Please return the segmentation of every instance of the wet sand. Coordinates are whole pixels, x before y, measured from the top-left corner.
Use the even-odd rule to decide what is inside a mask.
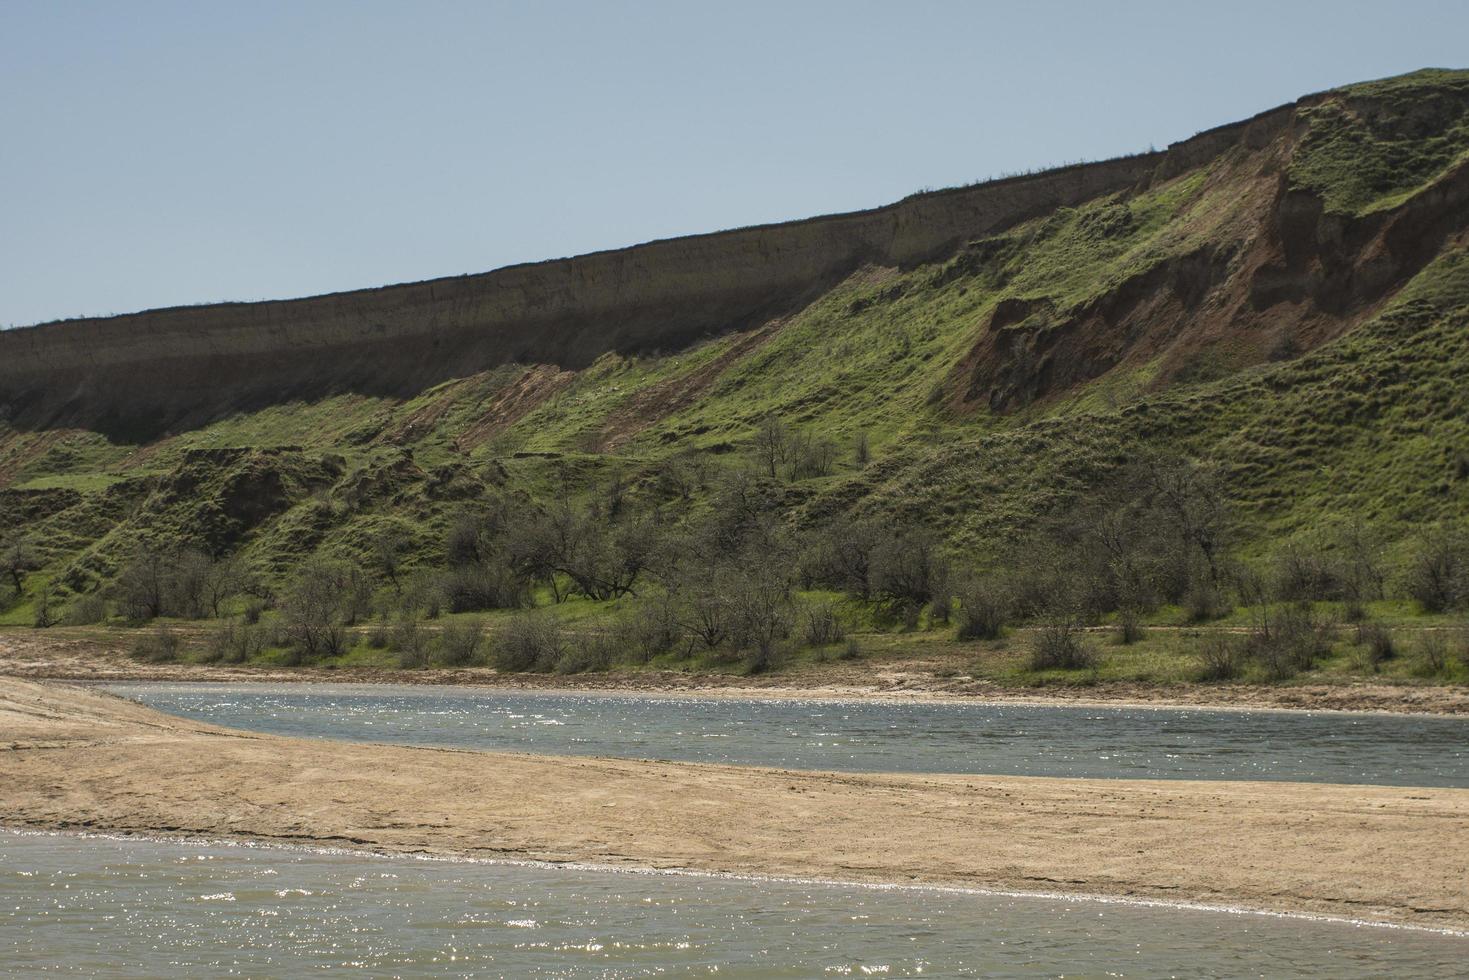
[[[272,667],[182,663],[148,664],[130,657],[125,649],[126,638],[100,636],[93,630],[46,630],[13,629],[0,631],[0,675],[39,679],[102,682],[212,682],[441,684],[526,690],[686,696],[1014,703],[1044,705],[1107,706],[1175,706],[1261,710],[1308,710],[1469,715],[1469,687],[1445,685],[1398,685],[1367,681],[1346,683],[1269,686],[1244,684],[1172,685],[1117,682],[1072,687],[1018,688],[953,676],[952,663],[919,659],[878,662],[831,662],[761,676],[645,670],[571,675],[537,674],[499,674],[488,668],[406,670],[371,667]]]
[[[1469,929],[1469,790],[1246,782],[1133,781],[974,776],[855,775],[696,764],[537,756],[311,741],[233,731],[164,715],[115,697],[64,685],[0,677],[0,822],[7,826],[286,841],[388,852],[417,852],[867,881],[946,884],[1028,891],[1069,892],[1325,914],[1384,922]]]

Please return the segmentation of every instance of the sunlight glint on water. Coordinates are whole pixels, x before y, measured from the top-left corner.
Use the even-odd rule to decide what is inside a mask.
[[[928,891],[612,872],[319,853],[301,850],[0,832],[0,976],[73,975],[187,977],[204,975],[300,976],[346,966],[366,975],[618,977],[712,975],[750,977],[877,976],[1284,976],[1311,974],[1344,978],[1380,975],[1452,976],[1469,954],[1469,940],[1439,935],[1256,916]]]

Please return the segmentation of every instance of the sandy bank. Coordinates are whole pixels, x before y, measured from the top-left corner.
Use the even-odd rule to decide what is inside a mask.
[[[390,852],[416,851],[875,881],[924,882],[1115,895],[1314,912],[1393,922],[1469,927],[1469,790],[1290,784],[804,773],[729,766],[516,755],[309,741],[243,733],[178,719],[105,695],[70,687],[0,678],[0,822],[8,826],[164,833],[336,844]]]
[[[0,630],[0,674],[40,680],[214,682],[250,681],[276,683],[308,682],[466,685],[514,689],[710,697],[817,698],[865,700],[1022,703],[1043,705],[1178,706],[1209,708],[1309,710],[1469,715],[1469,687],[1442,685],[1411,686],[1369,682],[1267,686],[1243,684],[1177,685],[1109,683],[1063,688],[1015,688],[954,676],[947,663],[919,659],[884,662],[832,662],[752,678],[730,674],[636,671],[571,675],[499,674],[488,668],[402,670],[370,667],[271,667],[139,662],[126,653],[126,637],[99,635],[95,630]]]

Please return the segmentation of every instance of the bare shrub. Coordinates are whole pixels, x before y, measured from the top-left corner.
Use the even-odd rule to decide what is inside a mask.
[[[1337,576],[1341,588],[1344,617],[1349,621],[1358,622],[1366,618],[1366,603],[1384,597],[1384,575],[1381,556],[1381,546],[1376,536],[1359,522],[1353,522],[1341,535],[1338,541],[1339,554]]]
[[[1277,558],[1276,579],[1276,594],[1283,601],[1325,601],[1340,598],[1342,591],[1336,566],[1323,549],[1314,544],[1292,543],[1284,548]]]
[[[1469,539],[1460,529],[1440,528],[1423,536],[1409,560],[1405,585],[1408,593],[1425,612],[1436,613],[1469,605]]]
[[[673,602],[670,596],[665,593],[651,599],[645,599],[637,604],[629,617],[620,624],[620,638],[625,654],[643,664],[656,657],[672,653],[683,646],[683,634],[680,630]]]
[[[799,430],[790,436],[788,448],[788,474],[792,481],[829,476],[833,471],[839,451],[838,446],[830,440]]]
[[[1013,602],[1010,591],[1006,585],[996,577],[983,578],[969,578],[962,581],[959,587],[958,640],[997,640],[1003,633]]]
[[[372,626],[367,634],[366,641],[369,648],[377,650],[387,649],[392,642],[387,623],[383,621],[379,621]]]
[[[151,663],[163,663],[177,660],[180,648],[180,639],[172,629],[165,625],[140,636],[133,643],[132,654],[135,658]]]
[[[133,622],[143,622],[165,615],[174,549],[151,542],[144,542],[135,547],[118,572],[114,584],[116,595],[124,615]]]
[[[444,665],[457,667],[477,665],[482,662],[484,649],[484,627],[481,621],[474,619],[446,623],[440,635],[439,661]]]
[[[1095,653],[1086,642],[1083,634],[1072,621],[1063,619],[1043,625],[1035,630],[1030,641],[1028,667],[1033,670],[1092,668],[1096,665]]]
[[[582,632],[569,637],[562,654],[556,659],[553,669],[560,674],[604,671],[613,664],[617,650],[615,636],[600,632]]]
[[[935,594],[928,607],[928,622],[930,628],[949,625],[953,615],[954,601],[951,590],[947,584],[941,584],[936,587]]]
[[[55,587],[48,581],[43,583],[36,589],[33,600],[33,625],[40,630],[56,625],[59,619],[55,591]]]
[[[163,601],[167,611],[189,619],[203,618],[208,608],[206,595],[213,562],[209,555],[197,548],[179,548],[170,555],[170,565],[165,572]]]
[[[1379,624],[1367,623],[1360,625],[1357,632],[1358,660],[1363,669],[1373,672],[1377,671],[1381,664],[1395,657],[1397,652],[1394,636],[1391,630]]]
[[[518,608],[529,604],[530,595],[526,580],[503,562],[491,561],[457,565],[444,572],[439,583],[439,593],[451,613]]]
[[[19,595],[23,590],[23,585],[26,574],[40,567],[40,563],[33,550],[30,538],[26,534],[19,532],[7,532],[0,540],[0,574],[7,576],[13,593]]]
[[[494,667],[503,672],[549,671],[553,669],[566,651],[567,639],[560,621],[546,614],[526,613],[514,617],[496,634],[491,645],[491,654]]]
[[[1245,644],[1237,638],[1223,634],[1215,634],[1205,638],[1199,649],[1199,658],[1201,663],[1200,676],[1201,681],[1224,681],[1236,679],[1242,674],[1248,659],[1248,651]]]
[[[1450,666],[1449,646],[1442,632],[1437,630],[1423,630],[1420,634],[1416,647],[1418,673],[1425,676],[1437,676],[1446,673]]]
[[[1137,642],[1143,638],[1144,634],[1139,610],[1132,606],[1125,606],[1118,611],[1115,636],[1118,643],[1122,645],[1130,645]]]
[[[913,607],[920,609],[930,602],[948,578],[946,565],[938,553],[936,536],[926,531],[918,530],[888,535],[881,539],[872,550],[869,557],[869,576],[873,594],[900,612]]]
[[[237,664],[245,662],[262,652],[265,646],[265,633],[257,626],[243,622],[226,621],[209,634],[204,654],[209,661]]]
[[[1191,577],[1190,584],[1184,598],[1184,605],[1190,619],[1195,622],[1204,622],[1221,618],[1230,612],[1230,605],[1218,583],[1212,578],[1196,575]]]
[[[1258,628],[1251,633],[1248,643],[1251,654],[1260,664],[1269,679],[1278,681],[1288,679],[1300,672],[1312,669],[1319,658],[1329,652],[1332,638],[1332,626],[1317,616],[1309,605],[1297,604],[1278,612],[1272,625],[1267,628]]]
[[[829,602],[807,603],[802,609],[800,617],[801,638],[808,647],[824,647],[842,642],[846,637],[846,631],[836,604]]]
[[[344,565],[314,559],[307,563],[288,590],[282,608],[283,627],[289,644],[302,656],[334,656],[344,652],[347,644],[346,624],[354,602],[350,572]]]
[[[104,621],[108,614],[107,602],[100,593],[90,593],[79,597],[68,606],[62,616],[63,625],[74,626],[94,625]]]
[[[390,648],[397,656],[399,666],[406,669],[419,669],[429,666],[433,638],[429,632],[423,628],[416,619],[410,617],[400,620],[394,627],[390,640]]]
[[[790,458],[790,432],[776,415],[768,415],[759,422],[752,444],[752,450],[757,466],[766,477],[775,480]]]
[[[856,522],[843,518],[839,518],[811,533],[802,559],[803,575],[808,584],[821,583],[865,601],[872,596],[872,556],[887,535],[871,522]]]

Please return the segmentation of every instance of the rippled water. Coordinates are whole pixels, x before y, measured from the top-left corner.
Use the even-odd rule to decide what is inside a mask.
[[[1469,719],[1328,713],[728,699],[522,693],[485,689],[404,686],[221,684],[118,684],[108,689],[169,712],[233,727],[300,736],[561,754],[600,755],[856,771],[943,772],[1088,777],[1246,779],[1469,787]]]
[[[282,849],[0,832],[0,976],[198,977],[209,976],[299,977],[344,967],[369,976],[629,977],[719,975],[745,977],[881,976],[1382,976],[1458,976],[1469,953],[1469,939],[1297,919],[953,892],[417,860]]]

